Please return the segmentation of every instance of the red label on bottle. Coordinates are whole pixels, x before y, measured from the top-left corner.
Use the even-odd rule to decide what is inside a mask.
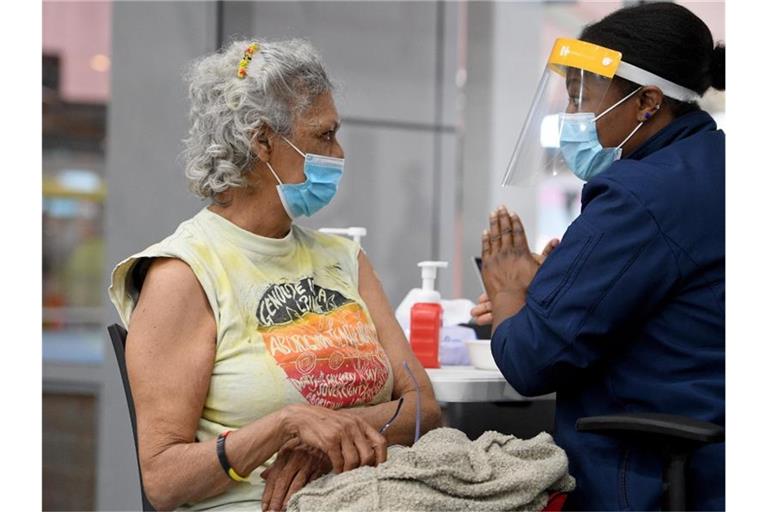
[[[442,308],[440,304],[434,303],[418,303],[413,305],[411,311],[410,334],[410,341],[412,350],[417,358],[425,368],[439,368],[439,342],[440,331],[442,320]]]

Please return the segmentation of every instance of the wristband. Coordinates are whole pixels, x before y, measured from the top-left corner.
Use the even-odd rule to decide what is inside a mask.
[[[239,482],[247,482],[248,480],[237,473],[231,466],[226,455],[225,448],[225,440],[230,431],[226,431],[219,434],[216,441],[216,450],[219,461],[224,471],[230,479]]]

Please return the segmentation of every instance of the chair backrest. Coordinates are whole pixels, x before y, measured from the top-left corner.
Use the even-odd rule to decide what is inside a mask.
[[[143,482],[139,460],[138,445],[135,409],[129,382],[126,364],[125,351],[125,347],[128,333],[123,327],[117,324],[112,324],[107,328],[113,347],[116,358],[119,368],[129,411],[136,453],[136,457],[139,474],[143,511],[148,512],[155,512],[155,509],[148,499],[144,491]]]

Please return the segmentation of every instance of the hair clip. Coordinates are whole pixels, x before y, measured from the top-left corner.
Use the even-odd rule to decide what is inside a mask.
[[[246,49],[244,53],[243,57],[240,61],[237,74],[238,78],[242,79],[247,76],[247,69],[252,59],[254,54],[260,50],[260,47],[258,43],[251,43]]]

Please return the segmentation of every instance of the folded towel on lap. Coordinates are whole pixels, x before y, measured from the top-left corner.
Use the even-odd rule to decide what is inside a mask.
[[[288,504],[287,512],[401,510],[417,511],[438,510],[473,510],[482,511],[543,510],[550,494],[556,492],[569,492],[575,488],[575,480],[568,473],[568,461],[565,452],[555,444],[551,436],[543,432],[530,439],[525,440],[491,431],[486,432],[475,441],[470,441],[462,431],[449,428],[440,428],[425,434],[412,448],[396,446],[390,448],[387,461],[377,467],[363,467],[337,475],[327,475],[311,483],[292,497]]]

